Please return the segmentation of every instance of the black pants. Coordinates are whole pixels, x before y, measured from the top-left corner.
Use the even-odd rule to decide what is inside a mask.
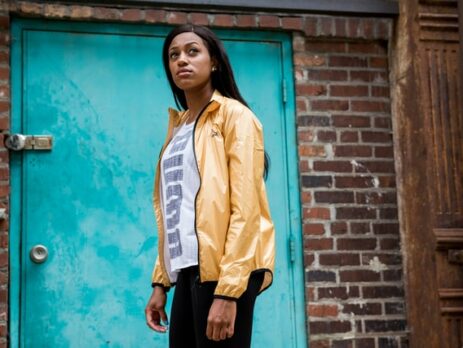
[[[213,295],[217,282],[207,282],[200,284],[199,279],[198,266],[187,268],[181,271],[178,277],[175,289],[170,318],[169,339],[169,348],[245,348],[250,347],[252,332],[252,323],[255,300],[263,281],[264,272],[251,275],[247,289],[237,301],[237,313],[234,330],[234,335],[230,338],[220,341],[213,341],[208,339],[206,335],[207,321],[209,312],[213,299]]]

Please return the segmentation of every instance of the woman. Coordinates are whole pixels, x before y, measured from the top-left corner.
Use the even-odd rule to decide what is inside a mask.
[[[221,43],[212,31],[204,27],[192,25],[183,25],[172,30],[166,38],[163,48],[163,61],[165,70],[177,104],[186,110],[180,112],[170,109],[167,139],[160,156],[155,179],[154,204],[159,234],[159,253],[152,276],[153,291],[145,310],[147,325],[157,332],[167,332],[168,321],[165,309],[167,291],[175,284],[175,291],[172,305],[169,335],[169,347],[249,347],[251,342],[253,309],[256,296],[272,284],[274,261],[274,227],[270,216],[263,178],[266,165],[263,144],[262,126],[246,105],[237,88],[228,58]]]

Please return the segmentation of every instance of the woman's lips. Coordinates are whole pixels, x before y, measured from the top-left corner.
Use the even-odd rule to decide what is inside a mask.
[[[184,69],[182,69],[178,71],[176,75],[179,77],[189,77],[192,73],[192,71],[190,70]]]

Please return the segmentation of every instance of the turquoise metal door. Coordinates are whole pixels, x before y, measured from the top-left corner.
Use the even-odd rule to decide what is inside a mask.
[[[12,181],[10,241],[11,253],[11,298],[10,333],[12,347],[167,347],[167,336],[150,332],[145,323],[143,310],[150,293],[150,274],[155,257],[156,233],[151,201],[155,162],[164,139],[167,125],[167,107],[174,104],[162,67],[160,54],[163,38],[170,28],[158,27],[18,20],[13,22],[12,76],[13,90],[12,132],[33,135],[53,135],[52,151],[25,151],[11,155]],[[231,32],[218,32],[224,40],[243,93],[264,125],[266,145],[272,164],[267,183],[271,208],[277,231],[277,259],[274,285],[259,297],[256,310],[253,347],[305,347],[305,315],[294,114],[291,66],[290,37],[278,34]],[[49,252],[46,263],[33,263],[28,252],[38,244],[46,246]],[[296,251],[291,253],[291,242]]]

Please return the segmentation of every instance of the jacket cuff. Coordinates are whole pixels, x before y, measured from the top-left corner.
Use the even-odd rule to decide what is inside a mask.
[[[234,301],[234,302],[238,301],[238,298],[233,297],[229,296],[219,295],[214,295],[213,298],[216,299],[221,299],[225,300]]]
[[[161,283],[153,282],[151,285],[153,289],[156,287],[160,287],[167,293],[170,289],[170,287],[167,287],[165,286]]]

